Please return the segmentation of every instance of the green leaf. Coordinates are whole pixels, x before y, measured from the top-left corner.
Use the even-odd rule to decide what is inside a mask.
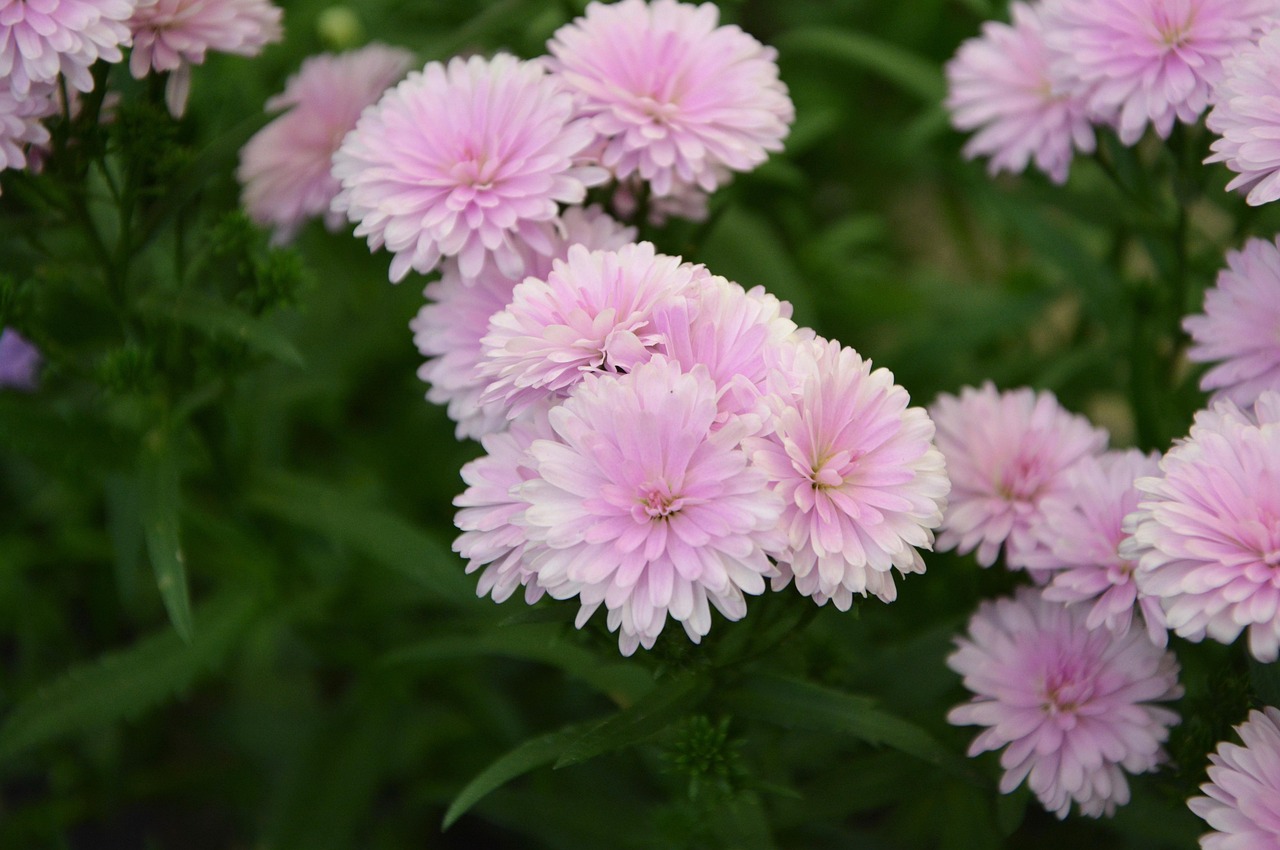
[[[582,762],[602,754],[624,748],[640,742],[664,730],[676,720],[694,709],[710,690],[709,677],[683,672],[661,682],[637,702],[589,729],[570,744],[554,764],[557,769]]]
[[[191,604],[179,528],[180,493],[179,488],[179,473],[173,447],[173,436],[164,425],[150,432],[144,442],[139,469],[139,497],[144,536],[159,590],[173,626],[185,642],[191,642],[193,635]]]
[[[134,717],[189,687],[196,678],[222,661],[249,621],[254,608],[253,596],[227,594],[200,607],[195,618],[200,627],[198,635],[189,645],[168,628],[123,650],[71,669],[16,706],[0,726],[0,762],[63,736]]]
[[[498,758],[467,784],[454,799],[447,810],[443,820],[442,828],[447,829],[462,815],[488,794],[515,778],[554,761],[565,749],[568,744],[580,735],[581,729],[580,725],[569,725],[560,730],[527,740]]]
[[[778,40],[779,53],[789,57],[810,56],[820,59],[836,60],[873,73],[883,77],[926,103],[933,104],[940,102],[945,94],[944,80],[936,64],[900,47],[860,33],[823,28],[804,28],[791,31]]]
[[[875,700],[838,691],[814,684],[770,675],[760,675],[750,679],[738,690],[728,695],[727,704],[731,711],[786,726],[849,736],[873,745],[885,745],[933,764],[961,777],[982,784],[965,759],[952,752],[921,728],[876,706]]]
[[[176,298],[167,295],[162,301],[158,298],[145,299],[140,302],[139,309],[146,314],[166,318],[186,325],[211,337],[227,337],[287,364],[299,367],[306,365],[304,359],[293,343],[272,325],[241,310],[213,299],[188,293]]]
[[[459,557],[435,538],[390,512],[368,504],[321,481],[298,475],[277,472],[265,476],[251,491],[249,498],[252,503],[269,514],[349,546],[363,555],[406,576],[442,598],[458,604],[476,604],[474,583],[466,577]]]

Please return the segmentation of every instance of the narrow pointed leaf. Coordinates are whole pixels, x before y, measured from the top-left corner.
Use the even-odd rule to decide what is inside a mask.
[[[144,536],[161,597],[174,627],[183,640],[190,642],[193,636],[191,605],[185,565],[185,556],[181,545],[179,523],[180,502],[179,473],[173,445],[173,436],[163,425],[148,435],[142,451],[139,473],[139,495]]]
[[[557,769],[585,761],[602,754],[624,748],[643,741],[664,730],[676,720],[694,710],[710,689],[708,677],[691,674],[680,674],[660,683],[637,702],[584,732],[558,758],[555,765]]]

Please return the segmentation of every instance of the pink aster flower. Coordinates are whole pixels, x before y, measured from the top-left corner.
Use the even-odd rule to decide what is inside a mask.
[[[1270,850],[1280,846],[1280,709],[1269,707],[1251,711],[1246,721],[1235,728],[1243,745],[1223,741],[1209,757],[1208,782],[1200,786],[1207,796],[1191,798],[1188,807],[1216,831],[1200,837],[1200,846],[1205,850]]]
[[[190,67],[204,63],[208,50],[244,56],[257,56],[267,44],[279,41],[283,36],[281,25],[282,10],[267,0],[142,0],[129,22],[133,35],[133,48],[130,58],[130,70],[135,79],[141,79],[152,71],[170,73],[166,88],[166,100],[171,113],[180,117],[184,110],[190,88]]]
[[[18,332],[10,328],[3,328],[0,332],[0,388],[9,388],[25,390],[35,390],[38,383],[38,373],[42,358],[37,348]]]
[[[666,0],[625,0],[615,4],[589,3],[585,15],[558,30],[548,45],[553,70],[576,96],[580,113],[588,116],[603,145],[602,163],[622,181],[634,174],[649,182],[656,196],[670,196],[681,184],[713,191],[728,171],[748,171],[760,165],[771,151],[779,151],[795,113],[784,84],[779,80],[775,52],[735,26],[718,26],[718,10],[710,2],[697,6]]]
[[[1081,458],[1102,452],[1108,439],[1105,431],[1094,427],[1083,417],[1065,411],[1050,392],[1035,392],[1028,388],[999,392],[989,381],[979,389],[966,386],[958,397],[943,393],[929,411],[937,427],[937,445],[945,458],[952,489],[938,540],[939,550],[956,549],[961,555],[977,549],[977,562],[984,567],[992,565],[1004,544],[1007,564],[1012,568],[1022,567],[1017,556],[1031,547],[1030,527],[1037,517],[1043,498],[1066,490],[1064,472]]]
[[[1223,61],[1256,39],[1276,12],[1271,0],[1050,0],[1046,10],[1046,36],[1049,46],[1060,54],[1061,72],[1074,78],[1076,90],[1084,93],[1095,117],[1113,124],[1124,144],[1136,144],[1149,123],[1162,138],[1169,137],[1175,119],[1187,123],[1195,122],[1210,102],[1213,88],[1221,78]]]
[[[445,257],[457,257],[462,275],[476,278],[491,261],[506,276],[519,279],[525,270],[520,243],[545,256],[553,251],[552,238],[559,203],[576,204],[584,199],[587,187],[608,179],[602,169],[578,164],[579,155],[593,140],[586,122],[575,119],[572,98],[536,63],[501,54],[491,60],[454,58],[447,66],[434,62],[415,72],[365,113],[335,155],[333,174],[343,185],[333,207],[357,223],[356,236],[367,236],[372,250],[384,245],[394,254],[389,277],[398,283],[411,268],[426,274]]]
[[[965,144],[965,157],[989,156],[988,171],[993,175],[1001,171],[1021,173],[1031,161],[1057,184],[1065,183],[1074,151],[1093,152],[1096,141],[1082,95],[1069,91],[1065,80],[1051,62],[1052,56],[1046,45],[1043,20],[1037,8],[1016,2],[1011,5],[1012,25],[987,21],[981,37],[967,40],[946,67],[948,90],[946,102],[954,126],[961,131],[979,131]]]
[[[482,339],[488,334],[490,318],[510,305],[516,283],[491,267],[474,279],[463,277],[455,260],[447,260],[440,280],[428,284],[424,293],[429,300],[410,324],[418,350],[429,358],[418,370],[418,376],[431,385],[425,397],[433,403],[447,405],[448,416],[457,423],[457,438],[477,437],[506,428],[508,407],[504,401],[480,402],[487,380],[477,371],[483,358]],[[554,255],[547,258],[526,247],[520,247],[529,276],[542,280],[550,274],[553,260],[566,260],[570,246],[581,245],[588,250],[617,250],[634,240],[634,228],[624,227],[594,206],[586,208],[572,207],[566,210],[554,235]]]
[[[34,146],[38,148],[50,143],[50,134],[40,121],[56,112],[57,108],[52,87],[46,84],[36,84],[23,96],[17,95],[9,86],[7,81],[0,78],[0,171],[7,169],[24,169],[28,166],[27,152],[29,147]]]
[[[1222,78],[1214,90],[1214,106],[1206,119],[1206,126],[1222,137],[1211,144],[1212,154],[1205,162],[1221,162],[1238,175],[1226,185],[1226,189],[1247,191],[1246,203],[1257,206],[1280,199],[1280,125],[1280,30],[1272,30],[1258,44],[1245,47],[1224,62]]]
[[[1140,495],[1135,485],[1136,478],[1157,474],[1160,455],[1131,451],[1112,451],[1097,457],[1085,456],[1065,472],[1065,489],[1045,497],[1029,532],[1035,547],[1022,555],[1021,562],[1033,572],[1050,571],[1053,582],[1043,590],[1045,600],[1067,603],[1091,603],[1085,622],[1087,629],[1107,628],[1121,636],[1129,631],[1136,607],[1141,611],[1149,638],[1160,647],[1168,643],[1163,613],[1157,600],[1139,594],[1132,574],[1137,564],[1120,554],[1125,517],[1136,509]]]
[[[580,598],[579,627],[603,604],[609,628],[618,632],[621,651],[628,656],[640,645],[651,648],[670,615],[696,643],[710,631],[710,605],[732,621],[746,615],[745,594],[760,594],[774,569],[765,554],[773,545],[781,507],[779,498],[768,489],[764,473],[752,467],[739,444],[743,431],[731,422],[716,430],[716,386],[702,367],[687,373],[660,355],[624,375],[588,375],[549,416],[557,439],[535,441],[528,452],[534,477],[519,487],[519,495],[529,504],[521,519],[529,541],[541,547],[530,565],[539,583],[556,599]]]
[[[1004,770],[999,786],[1002,793],[1010,793],[1025,780],[1047,810],[1064,819],[1074,801],[1080,813],[1092,817],[1108,816],[1130,799],[1126,775],[1153,771],[1166,758],[1162,746],[1179,717],[1171,710],[1151,704],[1181,697],[1176,658],[1134,630],[1122,636],[1085,627],[1085,609],[1046,601],[1037,590],[1022,587],[1014,597],[984,602],[968,623],[968,636],[957,639],[957,650],[946,660],[950,668],[960,674],[974,698],[948,712],[950,724],[986,726],[970,745],[969,756],[1004,748],[999,761]]]
[[[323,215],[330,230],[338,229],[345,217],[329,208],[341,187],[331,173],[333,156],[346,134],[355,127],[363,109],[377,101],[386,89],[404,75],[414,61],[409,51],[372,43],[361,49],[340,55],[324,54],[306,59],[298,73],[287,81],[284,92],[266,101],[267,111],[286,110],[252,137],[241,151],[237,177],[243,187],[242,200],[249,217],[260,224],[274,227],[274,243],[290,242],[306,219]]]
[[[1227,252],[1227,268],[1219,273],[1215,286],[1205,291],[1204,313],[1185,318],[1182,325],[1195,342],[1188,352],[1189,359],[1199,362],[1220,362],[1202,377],[1200,389],[1215,392],[1215,399],[1226,398],[1240,405],[1250,405],[1264,389],[1280,390],[1280,241],[1250,239],[1241,250]]]
[[[25,99],[33,84],[54,83],[61,73],[72,88],[87,92],[93,89],[93,79],[89,69],[98,59],[118,63],[122,58],[120,47],[130,44],[130,32],[126,22],[134,10],[137,0],[0,0],[0,80],[7,80],[7,88],[17,97]]]
[[[586,373],[629,371],[649,358],[663,340],[653,324],[654,312],[670,301],[690,295],[710,276],[703,267],[680,262],[680,258],[656,254],[652,243],[643,242],[614,251],[590,251],[582,246],[570,247],[566,261],[555,261],[547,280],[527,279],[514,288],[511,305],[491,318],[489,332],[482,341],[484,356],[479,373],[491,380],[480,402],[502,402],[509,407],[509,416],[519,415],[527,406],[542,399],[563,397]]]
[[[1255,406],[1256,420],[1229,401],[1217,402],[1210,411],[1198,413],[1188,438],[1169,450],[1160,463],[1161,475],[1137,479],[1142,499],[1128,522],[1133,534],[1124,554],[1139,561],[1136,576],[1140,592],[1159,598],[1169,627],[1181,636],[1197,642],[1208,636],[1222,643],[1231,643],[1247,628],[1250,652],[1261,662],[1274,662],[1280,654],[1280,486],[1280,393],[1265,392]]]
[[[787,547],[775,556],[782,571],[773,588],[785,587],[793,576],[798,590],[823,605],[830,599],[842,610],[849,610],[853,594],[873,594],[887,603],[897,598],[892,568],[903,574],[925,572],[919,549],[932,549],[933,529],[939,525],[949,486],[941,453],[933,446],[934,426],[923,408],[908,407],[909,397],[887,369],[874,369],[853,350],[833,341],[813,340],[796,344],[794,370],[799,380],[786,380],[774,398],[774,434],[744,442],[755,466],[767,473],[772,488],[786,504],[781,525],[787,536]]]

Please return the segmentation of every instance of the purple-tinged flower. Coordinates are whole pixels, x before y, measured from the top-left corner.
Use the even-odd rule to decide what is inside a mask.
[[[1175,120],[1193,124],[1210,103],[1213,88],[1222,77],[1224,60],[1259,37],[1276,12],[1271,0],[1050,0],[1045,10],[1046,41],[1059,55],[1060,73],[1075,79],[1074,88],[1087,97],[1090,110],[1097,119],[1113,124],[1124,144],[1135,145],[1149,123],[1161,138],[1168,138]]]
[[[402,77],[414,61],[409,51],[374,43],[362,49],[338,55],[324,54],[308,58],[288,81],[283,92],[266,101],[267,111],[286,110],[255,134],[241,150],[237,178],[243,187],[242,202],[250,218],[261,225],[273,227],[275,244],[290,243],[305,220],[323,215],[327,228],[335,231],[346,218],[330,208],[341,187],[331,173],[333,156],[346,134],[355,127],[363,109],[377,101],[386,89]]]
[[[625,0],[615,4],[589,3],[585,15],[558,30],[548,45],[552,70],[576,96],[580,113],[588,117],[603,146],[602,163],[622,181],[637,173],[660,198],[674,194],[681,186],[713,191],[729,171],[748,171],[760,165],[771,151],[779,151],[795,114],[785,86],[779,79],[775,52],[735,26],[718,26],[718,10],[710,2],[697,6],[667,0]]]
[[[989,156],[988,171],[993,175],[1001,171],[1021,173],[1031,161],[1057,184],[1065,183],[1074,151],[1093,152],[1096,141],[1082,95],[1071,91],[1051,61],[1052,55],[1045,42],[1044,25],[1038,8],[1017,2],[1011,5],[1012,24],[985,22],[981,36],[964,42],[946,68],[948,91],[946,102],[954,126],[960,131],[977,131],[964,148],[965,157]]]
[[[937,429],[936,443],[944,456],[952,488],[938,539],[939,550],[956,549],[961,555],[977,549],[977,562],[985,567],[994,563],[1003,544],[1008,567],[1019,568],[1018,555],[1032,546],[1030,527],[1038,516],[1042,499],[1066,490],[1064,472],[1081,458],[1103,452],[1108,435],[1082,417],[1065,411],[1051,392],[1035,392],[1029,388],[1000,392],[989,381],[979,389],[964,387],[959,397],[943,393],[929,410]]]
[[[1222,137],[1211,143],[1212,154],[1205,163],[1221,162],[1238,175],[1227,184],[1226,189],[1247,191],[1246,203],[1256,206],[1280,199],[1280,30],[1272,30],[1257,43],[1243,48],[1234,56],[1224,61],[1222,78],[1214,90],[1214,106],[1206,119],[1206,127]]]
[[[909,396],[886,368],[874,369],[853,350],[835,341],[813,340],[795,344],[793,370],[799,379],[787,379],[772,398],[774,433],[744,442],[755,466],[767,473],[771,488],[782,497],[785,507],[781,526],[787,536],[786,548],[774,555],[782,571],[773,588],[781,589],[794,577],[797,589],[822,605],[831,599],[840,610],[849,610],[853,594],[874,595],[887,603],[897,598],[892,569],[904,574],[925,572],[919,549],[932,549],[933,529],[939,525],[949,486],[941,453],[933,446],[934,426],[923,408],[909,406]]]
[[[183,114],[189,93],[191,65],[203,64],[208,50],[250,57],[258,55],[267,44],[280,41],[283,36],[281,24],[282,10],[268,0],[142,0],[129,22],[133,35],[133,47],[130,57],[130,71],[135,79],[141,79],[152,71],[170,73],[165,89],[168,109],[175,117]]]
[[[41,147],[50,144],[50,134],[40,121],[56,112],[57,108],[52,87],[46,84],[36,84],[23,96],[18,96],[9,86],[9,82],[0,78],[0,171],[7,169],[25,169],[28,164],[27,151],[30,146]]]
[[[1207,796],[1191,798],[1188,807],[1216,831],[1201,836],[1200,845],[1203,850],[1272,850],[1280,846],[1280,709],[1271,706],[1251,711],[1246,721],[1235,728],[1243,745],[1222,741],[1210,755],[1209,782],[1201,785],[1201,789]]]
[[[1249,405],[1265,390],[1280,390],[1280,238],[1276,242],[1251,238],[1241,250],[1226,253],[1227,268],[1220,271],[1215,286],[1205,291],[1204,313],[1186,317],[1183,326],[1195,343],[1188,351],[1188,358],[1199,363],[1221,361],[1201,378],[1201,390],[1214,391],[1214,399],[1228,399],[1243,407]]]
[[[1231,643],[1247,628],[1250,652],[1261,662],[1276,661],[1280,649],[1280,393],[1265,392],[1254,407],[1257,420],[1225,399],[1198,414],[1188,437],[1168,450],[1160,464],[1161,475],[1137,479],[1142,501],[1126,523],[1133,534],[1122,554],[1139,563],[1135,574],[1140,592],[1160,599],[1168,626],[1182,637],[1199,642],[1207,635],[1220,643]]]
[[[1170,710],[1151,703],[1176,699],[1182,695],[1176,658],[1134,629],[1124,635],[1086,628],[1084,608],[1046,601],[1037,590],[1023,587],[1014,597],[984,602],[968,623],[968,636],[957,639],[957,650],[946,660],[950,668],[960,674],[974,698],[948,712],[950,724],[986,726],[970,745],[969,756],[1004,748],[999,760],[1004,772],[998,788],[1008,794],[1024,781],[1047,810],[1064,819],[1074,801],[1080,813],[1092,817],[1108,816],[1130,799],[1126,775],[1152,771],[1166,758],[1162,746],[1179,717]]]
[[[37,348],[12,328],[4,328],[0,333],[0,388],[10,388],[24,390],[35,390],[38,385],[38,373],[42,358]]]
[[[501,54],[489,60],[478,57],[429,63],[422,72],[414,72],[366,112],[335,154],[333,174],[343,186],[332,207],[359,224],[354,234],[367,237],[371,250],[385,246],[393,253],[390,280],[400,282],[411,268],[425,274],[435,269],[443,257],[456,257],[463,276],[476,277],[492,262],[507,277],[519,279],[526,271],[520,244],[546,256],[553,251],[554,224],[560,205],[581,203],[588,187],[608,178],[603,169],[579,164],[579,156],[592,141],[592,131],[585,121],[575,119],[572,97],[547,75],[541,64]]]
[[[444,261],[441,279],[428,284],[423,294],[429,299],[410,324],[418,350],[429,359],[418,370],[418,376],[431,385],[425,397],[433,403],[447,405],[448,416],[457,423],[457,438],[477,437],[506,428],[508,407],[504,401],[480,402],[488,380],[477,371],[483,358],[482,339],[489,333],[489,318],[509,306],[516,283],[491,266],[475,278],[463,278],[454,259]],[[543,280],[551,273],[553,259],[566,260],[570,246],[581,245],[588,250],[618,250],[634,240],[634,228],[624,227],[594,206],[586,208],[572,207],[566,210],[554,235],[554,252],[550,258],[520,246],[529,276]]]
[[[660,355],[624,375],[588,375],[549,416],[557,439],[535,441],[528,452],[534,477],[517,489],[528,505],[521,520],[530,543],[540,547],[530,563],[538,582],[555,599],[580,598],[579,627],[603,604],[608,609],[607,627],[618,632],[621,651],[628,656],[640,645],[651,648],[669,617],[679,621],[695,643],[711,629],[710,605],[732,621],[746,615],[745,594],[760,594],[774,569],[765,554],[774,544],[782,504],[768,488],[764,473],[752,467],[739,443],[743,430],[731,421],[716,430],[716,386],[702,367],[686,373]]]
[[[70,87],[87,92],[93,89],[93,78],[89,69],[99,58],[112,63],[122,60],[121,47],[130,44],[130,31],[126,22],[135,9],[138,0],[0,0],[0,80],[7,81],[7,87],[17,98],[25,98],[34,84],[53,83],[61,73]]]
[[[1021,555],[1021,563],[1034,573],[1050,572],[1053,582],[1043,590],[1046,601],[1076,604],[1092,603],[1084,623],[1089,630],[1104,627],[1121,636],[1129,631],[1136,608],[1140,609],[1150,640],[1161,647],[1167,644],[1167,633],[1159,601],[1139,594],[1133,573],[1137,563],[1120,554],[1125,517],[1136,509],[1140,494],[1134,483],[1137,478],[1158,473],[1159,455],[1130,450],[1083,457],[1065,473],[1065,489],[1044,498],[1029,533],[1035,547]]]
[[[655,311],[670,301],[693,295],[710,275],[703,267],[681,262],[680,258],[656,254],[652,243],[644,242],[613,251],[590,251],[584,246],[571,246],[566,261],[555,261],[547,280],[527,279],[514,288],[511,305],[491,318],[489,332],[483,339],[484,356],[480,366],[481,375],[491,379],[480,403],[500,402],[508,406],[509,416],[517,416],[529,405],[547,398],[562,398],[572,386],[590,372],[614,373],[629,371],[652,356],[663,340],[653,323]]]

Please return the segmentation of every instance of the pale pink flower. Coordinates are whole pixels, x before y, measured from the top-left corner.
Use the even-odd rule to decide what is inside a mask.
[[[948,712],[950,724],[986,726],[969,747],[969,756],[1002,748],[1000,792],[1009,794],[1024,781],[1046,809],[1064,819],[1074,802],[1081,814],[1092,817],[1108,816],[1130,799],[1126,775],[1152,772],[1166,758],[1162,745],[1179,716],[1153,703],[1176,699],[1182,695],[1176,658],[1135,630],[1123,635],[1085,627],[1085,609],[1046,601],[1037,590],[1024,587],[1012,598],[983,602],[968,624],[968,636],[957,639],[957,650],[947,659],[948,667],[962,675],[974,698]]]
[[[358,50],[338,55],[324,54],[308,58],[287,82],[283,92],[266,101],[267,111],[287,110],[256,133],[241,150],[237,177],[243,187],[242,202],[249,217],[259,224],[273,227],[275,244],[290,242],[306,219],[323,216],[329,229],[334,231],[345,221],[343,214],[331,210],[331,204],[341,187],[331,173],[333,156],[347,133],[354,128],[363,109],[378,100],[385,90],[405,74],[414,61],[409,51],[372,43]]]
[[[129,22],[133,35],[133,49],[130,56],[130,71],[136,80],[153,71],[170,73],[165,89],[169,111],[176,116],[183,115],[189,92],[191,66],[204,63],[208,51],[227,53],[249,57],[258,55],[267,44],[280,41],[284,35],[281,25],[282,10],[268,0],[142,0]]]
[[[981,37],[966,40],[946,67],[948,90],[946,102],[954,126],[960,131],[978,131],[965,145],[964,154],[969,158],[989,156],[988,171],[993,175],[1001,171],[1022,173],[1030,162],[1060,185],[1066,181],[1074,151],[1093,152],[1096,141],[1082,95],[1069,90],[1051,61],[1052,55],[1045,42],[1044,25],[1038,8],[1017,2],[1011,5],[1012,25],[992,21],[984,24]]]
[[[38,349],[23,336],[11,328],[6,327],[0,330],[0,388],[10,388],[30,391],[36,389],[38,382],[38,374],[42,359]]]
[[[1188,438],[1168,450],[1160,464],[1161,475],[1137,479],[1143,499],[1127,523],[1133,534],[1123,554],[1138,561],[1136,576],[1140,592],[1159,598],[1169,627],[1182,637],[1199,642],[1207,635],[1220,643],[1231,643],[1247,628],[1250,653],[1265,664],[1277,660],[1280,649],[1280,394],[1269,392],[1261,394],[1254,409],[1257,419],[1225,400],[1197,415]]]
[[[519,415],[529,404],[548,398],[560,398],[587,373],[629,371],[649,358],[663,340],[653,324],[654,312],[668,302],[694,294],[701,283],[711,276],[703,267],[684,263],[679,258],[656,254],[653,244],[644,242],[613,251],[590,251],[584,246],[571,246],[566,261],[555,261],[546,280],[528,278],[514,288],[511,305],[491,318],[489,332],[482,341],[484,356],[479,373],[491,380],[480,402],[501,402],[509,407],[509,416]]]
[[[773,545],[781,508],[780,499],[768,489],[764,473],[751,467],[739,444],[743,431],[730,421],[716,430],[716,387],[702,367],[688,373],[659,355],[624,375],[588,375],[549,416],[557,439],[535,441],[529,451],[534,478],[519,486],[519,495],[529,504],[522,517],[528,540],[540,548],[530,564],[538,582],[556,599],[580,598],[579,627],[603,604],[608,609],[607,627],[618,632],[621,651],[628,656],[640,645],[651,649],[669,617],[679,621],[695,643],[711,629],[710,605],[731,621],[746,615],[745,594],[760,594],[774,569],[765,554]]]
[[[1272,30],[1255,45],[1249,45],[1224,62],[1223,77],[1214,89],[1214,106],[1206,118],[1206,126],[1222,137],[1211,143],[1212,154],[1205,163],[1221,162],[1238,175],[1227,184],[1226,190],[1247,190],[1246,203],[1257,206],[1280,199],[1280,30]]]
[[[482,339],[488,334],[490,317],[509,306],[516,283],[491,266],[475,278],[463,278],[455,259],[445,260],[440,280],[428,284],[423,294],[429,299],[410,324],[418,350],[429,359],[418,369],[418,377],[431,385],[425,397],[433,403],[447,405],[448,416],[457,423],[457,438],[477,437],[506,428],[508,407],[504,401],[480,402],[487,380],[477,371],[483,356]],[[617,250],[634,240],[634,228],[624,227],[594,206],[586,208],[572,207],[565,211],[553,236],[554,250],[550,258],[519,245],[530,278],[545,279],[550,273],[554,259],[566,260],[570,246],[582,245],[589,250]]]
[[[1203,376],[1200,383],[1201,390],[1214,391],[1214,399],[1226,398],[1240,405],[1250,405],[1264,389],[1280,390],[1280,241],[1250,239],[1241,250],[1226,253],[1227,268],[1219,272],[1215,286],[1205,291],[1204,313],[1184,318],[1183,326],[1195,342],[1187,352],[1189,359],[1198,362],[1220,362]]]
[[[580,113],[587,116],[604,145],[601,162],[622,181],[637,173],[659,198],[675,194],[681,186],[713,191],[729,171],[748,171],[760,165],[771,151],[780,151],[795,110],[779,77],[775,52],[735,26],[718,26],[718,10],[710,2],[697,6],[666,0],[625,0],[607,5],[597,2],[588,3],[585,15],[558,30],[548,45],[551,68],[576,96]]]
[[[772,400],[775,431],[768,437],[748,439],[744,444],[755,466],[767,473],[772,489],[782,497],[785,507],[781,526],[787,536],[786,547],[775,556],[782,571],[773,588],[781,589],[794,577],[797,589],[822,605],[831,599],[840,610],[849,610],[853,594],[874,595],[887,603],[897,598],[892,569],[904,574],[925,572],[919,549],[932,549],[933,529],[939,525],[949,486],[941,453],[933,446],[934,426],[923,408],[909,406],[909,396],[886,368],[875,369],[854,351],[835,341],[813,340],[796,344],[793,369],[799,380],[787,379]]]
[[[134,10],[137,0],[0,0],[0,80],[7,81],[7,87],[17,98],[25,98],[33,84],[54,83],[61,73],[70,87],[87,92],[93,89],[93,79],[89,69],[96,61],[119,62],[122,58],[121,47],[130,44],[130,30],[125,23]]]
[[[952,488],[938,539],[939,550],[956,549],[961,555],[977,549],[977,562],[985,567],[994,563],[1003,544],[1008,567],[1019,568],[1018,555],[1032,546],[1030,527],[1038,516],[1042,499],[1066,490],[1064,472],[1081,458],[1103,452],[1108,438],[1106,432],[1093,426],[1083,417],[1065,411],[1051,392],[1035,392],[1029,388],[1000,392],[989,381],[979,389],[964,387],[959,397],[943,393],[929,410],[937,428],[936,444],[944,456]]]
[[[579,164],[579,155],[592,141],[592,131],[584,120],[575,120],[572,98],[537,64],[502,53],[491,60],[454,58],[447,66],[431,61],[422,72],[414,72],[364,113],[335,156],[333,174],[343,186],[332,207],[357,223],[356,236],[367,236],[371,250],[385,246],[394,254],[389,278],[397,283],[412,269],[425,274],[435,269],[443,257],[457,257],[462,275],[475,278],[492,262],[506,276],[519,279],[526,271],[520,244],[546,256],[553,251],[552,237],[560,203],[577,204],[584,200],[587,187],[608,179],[603,169]]]
[[[1124,144],[1136,144],[1149,123],[1161,138],[1168,138],[1175,120],[1193,124],[1210,103],[1212,91],[1222,76],[1224,60],[1259,37],[1276,10],[1272,0],[1050,0],[1045,8],[1046,41],[1060,56],[1060,73],[1075,78],[1075,88],[1086,96],[1094,117],[1114,125]]]
[[[1268,706],[1261,710],[1251,710],[1246,721],[1235,728],[1243,745],[1222,741],[1209,757],[1208,782],[1200,786],[1207,796],[1191,798],[1188,807],[1216,831],[1200,836],[1202,850],[1272,850],[1280,846],[1280,709]]]
[[[39,121],[57,112],[57,104],[52,87],[47,84],[36,84],[23,96],[18,96],[9,86],[7,80],[0,79],[0,171],[7,169],[24,170],[28,164],[27,152],[30,146],[40,148],[50,143],[50,133]]]
[[[1159,467],[1159,455],[1130,450],[1083,457],[1065,472],[1065,489],[1044,498],[1029,533],[1035,547],[1021,555],[1020,562],[1035,573],[1050,572],[1053,582],[1043,590],[1046,601],[1091,605],[1084,624],[1090,629],[1104,627],[1121,636],[1129,631],[1136,608],[1140,610],[1150,639],[1159,646],[1167,645],[1167,633],[1159,601],[1139,594],[1133,573],[1137,563],[1120,554],[1125,517],[1137,508],[1140,494],[1135,485],[1136,478],[1155,474]]]

